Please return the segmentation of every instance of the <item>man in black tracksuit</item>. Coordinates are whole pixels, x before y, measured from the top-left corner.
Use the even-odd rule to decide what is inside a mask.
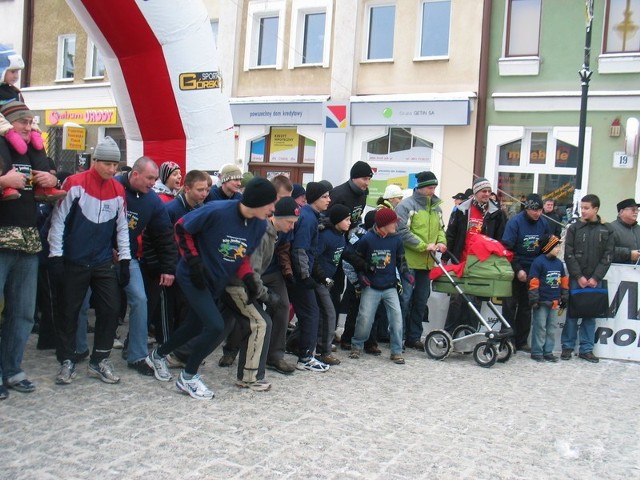
[[[352,167],[350,171],[350,180],[334,188],[330,192],[331,201],[329,209],[336,204],[341,204],[347,207],[351,212],[351,222],[348,234],[359,225],[366,202],[368,193],[368,186],[373,175],[373,171],[368,163],[361,161],[357,161]],[[333,275],[334,284],[330,291],[331,297],[338,318],[340,312],[341,297],[345,286],[345,276],[340,263],[334,277]],[[353,289],[348,289],[344,295],[350,299],[354,298]]]

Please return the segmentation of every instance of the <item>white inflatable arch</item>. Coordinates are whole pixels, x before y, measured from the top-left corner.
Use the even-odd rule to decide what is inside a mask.
[[[151,157],[159,164],[165,161],[174,161],[180,165],[184,173],[191,169],[213,170],[225,163],[233,162],[233,158],[221,158],[224,152],[233,153],[233,125],[228,99],[222,96],[216,48],[207,12],[202,0],[68,0],[68,4],[103,56],[127,140],[128,164],[143,154]]]

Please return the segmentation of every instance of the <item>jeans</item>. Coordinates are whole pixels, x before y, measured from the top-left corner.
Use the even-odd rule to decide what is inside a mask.
[[[585,353],[592,352],[594,347],[596,324],[595,318],[583,318],[579,327],[578,324],[578,319],[567,316],[564,325],[561,336],[562,350],[567,349],[574,350],[579,328],[579,353]],[[570,288],[571,290],[580,288],[576,280],[570,278]],[[603,282],[598,282],[597,288],[601,288]]]
[[[429,277],[429,270],[418,269],[412,270],[415,280],[414,286],[411,286],[407,281],[403,279],[402,309],[405,316],[405,337],[407,345],[413,345],[416,341],[420,340],[423,332],[423,322],[431,289],[431,283]]]
[[[127,298],[127,302],[130,308],[129,313],[128,355],[127,358],[128,363],[133,363],[143,359],[148,355],[147,339],[148,337],[148,326],[147,299],[139,262],[133,258],[130,262],[130,280],[128,285],[124,288]]]
[[[355,332],[351,342],[352,347],[361,350],[369,336],[374,320],[376,311],[380,302],[383,302],[386,308],[389,323],[390,337],[390,344],[391,354],[402,354],[402,316],[398,294],[396,288],[390,288],[383,290],[377,290],[369,287],[362,290],[359,313],[356,322]]]
[[[202,362],[217,346],[224,329],[224,321],[217,304],[216,294],[210,285],[203,289],[196,288],[191,282],[189,270],[184,261],[179,261],[176,273],[176,278],[189,305],[189,313],[184,321],[167,342],[157,349],[160,355],[164,356],[189,342],[191,351],[184,370],[188,374],[196,374]],[[145,329],[146,327],[146,315],[145,317]]]
[[[532,309],[533,317],[531,333],[531,355],[548,355],[552,354],[555,343],[555,333],[554,322],[557,321],[557,310],[553,310],[548,303],[541,303],[537,309]]]
[[[88,351],[87,332],[88,334],[88,311],[90,307],[91,289],[89,288],[84,298],[78,317],[78,323],[76,335],[76,353],[80,354]]]
[[[332,344],[335,338],[336,322],[336,315],[329,291],[325,285],[318,285],[315,289],[316,298],[320,313],[317,337],[317,354],[331,354],[332,350]]]
[[[20,251],[1,249],[0,254],[0,295],[4,300],[4,320],[2,324],[0,343],[0,374],[3,379],[10,379],[14,381],[20,381],[26,377],[21,368],[21,364],[26,344],[34,323],[34,314],[36,303],[37,277],[38,271],[38,257],[34,254],[28,254]]]

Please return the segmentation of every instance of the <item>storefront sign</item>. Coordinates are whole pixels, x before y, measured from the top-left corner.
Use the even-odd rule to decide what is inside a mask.
[[[63,127],[63,150],[72,150],[81,151],[85,150],[86,140],[86,129],[79,125],[68,122]]]
[[[298,153],[298,137],[297,129],[293,128],[272,128],[271,131],[270,154],[269,162],[276,162],[297,163]]]
[[[468,125],[470,121],[470,100],[434,100],[428,101],[356,102],[351,102],[351,125],[406,125],[410,126],[451,125]]]
[[[102,109],[77,109],[45,110],[45,124],[48,126],[59,126],[65,122],[71,121],[77,124],[86,125],[115,125],[117,122],[117,108],[104,108]]]
[[[310,125],[308,124],[318,125],[322,124],[323,116],[322,103],[318,102],[302,102],[298,103],[230,103],[233,120],[235,125]]]

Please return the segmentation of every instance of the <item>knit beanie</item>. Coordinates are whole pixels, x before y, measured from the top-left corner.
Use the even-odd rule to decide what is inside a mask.
[[[369,164],[363,161],[357,161],[352,167],[350,171],[350,179],[367,177],[371,178],[373,176],[373,172]]]
[[[291,197],[295,199],[303,195],[306,195],[306,191],[304,187],[300,184],[294,182]]]
[[[293,197],[282,197],[275,205],[274,217],[298,217],[300,213],[300,208]]]
[[[399,186],[394,184],[391,184],[386,187],[383,195],[383,199],[387,200],[393,198],[402,198],[403,194],[402,190]]]
[[[399,220],[394,210],[385,207],[380,209],[376,211],[375,216],[375,223],[378,228],[383,227],[392,223],[395,223]]]
[[[320,180],[318,183],[322,184],[327,187],[328,191],[330,191],[334,188],[332,184],[332,183],[327,180]]]
[[[335,226],[343,220],[351,217],[351,212],[349,208],[344,205],[340,204],[335,204],[328,211],[330,223]]]
[[[224,164],[221,169],[218,176],[221,184],[225,183],[231,180],[242,180],[243,173],[239,167],[233,164]]]
[[[545,234],[540,237],[541,253],[545,254],[549,253],[555,246],[561,243],[561,239],[556,236],[551,234]]]
[[[116,142],[110,137],[106,136],[103,140],[98,143],[94,151],[94,155],[93,156],[96,161],[103,161],[119,163],[121,158],[121,153],[119,148]]]
[[[4,44],[0,44],[0,83],[5,83],[4,77],[7,70],[24,69],[25,65],[23,60],[21,56],[12,48],[8,45]]]
[[[254,178],[254,175],[250,172],[245,172],[244,174],[243,172],[241,183],[241,188],[245,188],[249,181]]]
[[[524,208],[528,210],[541,210],[543,206],[543,202],[541,198],[538,194],[532,193],[526,197],[524,204]]]
[[[428,186],[438,186],[438,181],[434,173],[430,171],[424,171],[417,174],[417,183],[416,188],[422,188]]]
[[[277,195],[275,188],[271,182],[262,177],[255,177],[249,181],[245,189],[241,203],[247,207],[252,208],[259,208],[275,202]]]
[[[34,114],[24,103],[16,100],[12,100],[5,104],[0,107],[0,112],[6,119],[10,123],[21,119],[28,118],[33,118]]]
[[[491,185],[489,181],[489,180],[484,177],[479,177],[474,180],[472,187],[473,193],[474,194],[484,189],[491,189]]]
[[[166,182],[173,172],[180,170],[180,166],[176,163],[171,161],[167,161],[160,165],[159,174],[160,179],[163,184],[166,184]]]
[[[307,203],[310,204],[314,203],[318,199],[323,195],[329,191],[326,185],[324,185],[318,182],[309,182],[306,187],[306,195]]]
[[[379,210],[371,210],[365,214],[364,219],[363,225],[365,229],[366,230],[370,230],[373,226],[375,222],[375,218],[376,212]]]

